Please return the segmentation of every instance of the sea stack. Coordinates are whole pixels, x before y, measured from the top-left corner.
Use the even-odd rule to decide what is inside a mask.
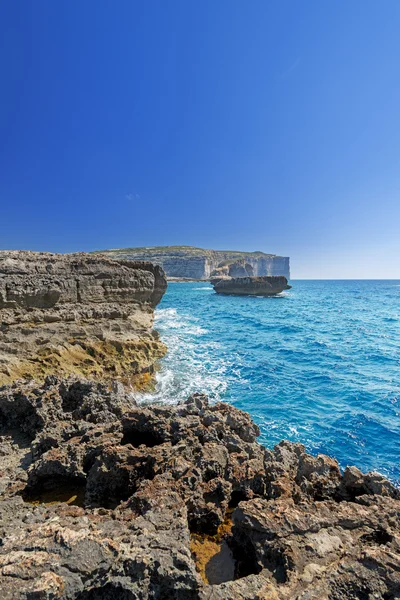
[[[265,296],[273,296],[278,294],[285,290],[291,289],[285,276],[272,276],[258,277],[250,276],[248,277],[235,277],[237,278],[226,277],[216,278],[211,280],[215,290],[218,294],[229,295],[242,295]]]

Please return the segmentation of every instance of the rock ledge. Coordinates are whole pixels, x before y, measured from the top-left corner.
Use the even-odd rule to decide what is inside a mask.
[[[145,262],[115,261],[99,256],[86,254],[61,255],[23,251],[0,251],[0,385],[24,378],[43,380],[47,374],[56,373],[63,376],[73,374],[105,380],[134,376],[152,369],[155,360],[165,353],[166,348],[153,329],[153,309],[161,299],[166,289],[166,278],[161,268]]]

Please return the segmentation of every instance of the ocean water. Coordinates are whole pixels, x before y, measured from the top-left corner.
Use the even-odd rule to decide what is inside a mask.
[[[170,350],[161,363],[155,393],[144,395],[142,399],[172,403],[187,398],[191,392],[204,392],[214,400],[223,400],[249,412],[261,430],[260,441],[269,448],[284,438],[304,444],[313,455],[321,452],[336,457],[342,467],[353,463],[363,470],[377,470],[400,485],[400,281],[292,281],[293,289],[272,298],[217,296],[209,283],[171,283],[156,313],[156,327]]]

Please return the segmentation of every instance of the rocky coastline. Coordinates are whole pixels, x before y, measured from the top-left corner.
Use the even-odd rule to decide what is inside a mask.
[[[0,253],[1,380],[0,395],[0,596],[1,600],[392,600],[400,597],[400,491],[378,473],[363,474],[354,466],[342,472],[333,457],[308,455],[303,445],[283,441],[270,450],[258,443],[259,430],[248,414],[225,403],[213,403],[199,393],[174,406],[138,404],[121,382],[124,374],[150,368],[165,349],[152,328],[153,309],[162,296],[166,283],[162,270],[147,263],[117,263],[100,257],[45,255],[34,253]],[[90,349],[112,339],[120,354],[107,356],[107,346],[93,364]],[[76,346],[86,351],[77,355],[73,367],[62,357]],[[141,339],[152,344],[139,360],[137,345]],[[49,351],[59,358],[49,362]],[[137,358],[131,358],[133,343]]]

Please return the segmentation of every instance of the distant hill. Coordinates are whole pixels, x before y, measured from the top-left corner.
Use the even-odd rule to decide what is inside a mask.
[[[98,251],[114,259],[139,260],[147,260],[162,266],[169,278],[204,280],[208,279],[214,270],[239,261],[243,261],[251,266],[255,275],[261,276],[266,275],[282,275],[290,279],[290,258],[264,253],[260,251],[250,252],[245,252],[234,250],[219,250],[205,249],[188,246],[154,246],[152,247],[144,247],[113,249]]]

